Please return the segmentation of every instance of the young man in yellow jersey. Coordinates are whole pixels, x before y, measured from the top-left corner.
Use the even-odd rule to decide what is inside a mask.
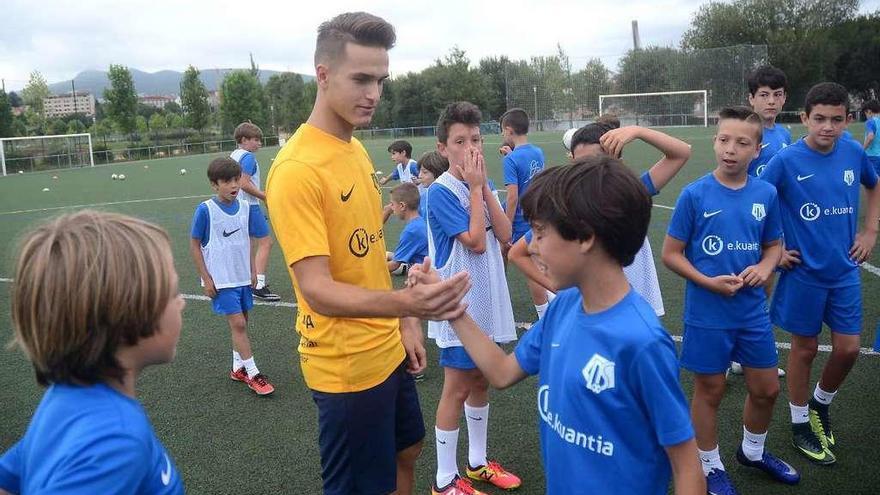
[[[298,305],[296,328],[301,337],[299,349],[303,374],[317,407],[324,494],[361,494],[412,493],[415,460],[421,451],[424,427],[412,374],[423,370],[426,362],[421,328],[414,317],[437,320],[464,313],[461,301],[470,284],[464,272],[441,283],[393,291],[385,259],[381,194],[369,156],[359,141],[351,136],[355,127],[368,125],[380,99],[383,84],[388,76],[388,51],[396,40],[394,28],[381,18],[363,12],[342,14],[319,26],[315,56],[317,96],[309,121],[300,127],[277,156],[268,176],[266,192],[271,221],[291,274]]]

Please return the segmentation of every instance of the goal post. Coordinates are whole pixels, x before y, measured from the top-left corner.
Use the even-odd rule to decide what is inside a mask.
[[[647,126],[708,126],[708,90],[690,90],[688,91],[677,91],[599,95],[599,114],[612,113],[620,119],[622,124],[633,124]]]
[[[94,168],[94,159],[91,133],[86,133],[73,134],[0,138],[0,170],[4,176],[14,173],[90,166]]]

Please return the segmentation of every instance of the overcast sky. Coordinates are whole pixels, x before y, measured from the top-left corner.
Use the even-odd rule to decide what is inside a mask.
[[[391,22],[397,28],[398,43],[391,53],[392,75],[425,68],[458,44],[474,62],[487,55],[505,55],[515,59],[554,54],[558,42],[569,54],[575,67],[582,66],[589,58],[598,57],[612,67],[632,45],[631,20],[638,19],[642,45],[676,45],[702,0],[651,0],[510,0],[504,1],[454,0],[425,1],[359,0],[254,1],[202,0],[177,1],[147,0],[3,0],[4,29],[0,30],[0,78],[4,79],[8,91],[23,88],[32,70],[39,70],[50,83],[67,80],[86,68],[105,70],[112,62],[151,72],[163,70],[184,70],[189,63],[201,69],[247,67],[250,51],[261,68],[313,74],[312,59],[317,25],[341,12],[367,9]],[[862,0],[862,13],[880,9],[880,0]]]

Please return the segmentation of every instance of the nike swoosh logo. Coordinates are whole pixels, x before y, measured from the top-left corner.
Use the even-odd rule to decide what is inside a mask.
[[[446,445],[447,443],[447,442],[440,440],[438,440],[438,444],[439,443],[443,445]]]
[[[226,232],[225,229],[222,233],[223,237],[228,237],[241,230],[241,227],[230,232]]]
[[[171,467],[170,460],[166,454],[164,454],[166,463],[166,467],[165,470],[161,472],[161,480],[164,486],[168,486],[170,482],[171,478]]]
[[[704,218],[709,218],[714,216],[722,212],[724,210],[716,210],[718,211],[710,212],[704,212],[703,215]]]
[[[353,184],[351,188],[347,194],[341,194],[341,198],[342,202],[347,202],[351,196],[352,192],[353,192],[354,184]]]
[[[467,416],[467,418],[476,421],[481,421],[484,419],[481,417],[475,417]]]
[[[798,182],[808,179],[814,176],[816,174],[810,174],[805,176],[797,175],[797,177],[796,178]]]

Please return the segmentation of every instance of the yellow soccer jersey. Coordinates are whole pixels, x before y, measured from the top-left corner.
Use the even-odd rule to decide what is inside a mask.
[[[391,290],[391,282],[385,259],[386,250],[381,216],[382,204],[381,194],[369,156],[357,139],[347,143],[309,124],[303,124],[279,152],[269,172],[266,186],[267,204],[272,226],[290,272],[298,305],[296,329],[301,336],[299,350],[304,378],[310,389],[331,393],[355,392],[373,387],[384,381],[405,357],[397,318],[340,318],[323,316],[311,309],[303,297],[290,265],[310,256],[329,256],[329,269],[334,280],[368,289]]]

